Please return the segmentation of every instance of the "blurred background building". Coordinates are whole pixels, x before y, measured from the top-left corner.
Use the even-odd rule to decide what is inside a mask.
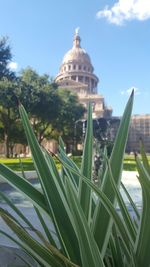
[[[94,68],[91,61],[90,57],[86,51],[81,46],[81,39],[79,35],[78,28],[75,32],[73,39],[73,47],[65,54],[60,67],[59,72],[56,77],[55,81],[60,87],[65,88],[71,90],[77,94],[80,102],[87,108],[88,103],[91,102],[93,109],[93,119],[96,120],[103,118],[108,122],[109,130],[109,138],[114,139],[116,135],[119,125],[121,117],[112,117],[112,108],[106,106],[104,97],[98,93],[98,87],[99,79],[94,73]],[[141,138],[144,143],[146,151],[150,153],[150,115],[132,115],[129,134],[126,150],[128,153],[132,152],[139,151],[139,139]]]
[[[75,32],[73,40],[73,47],[65,54],[60,67],[59,72],[55,79],[55,81],[60,87],[65,88],[71,90],[76,93],[77,93],[80,103],[82,103],[85,108],[87,108],[88,102],[92,102],[93,112],[93,118],[106,117],[111,117],[112,113],[112,108],[106,106],[104,98],[102,95],[97,93],[98,84],[99,80],[97,76],[94,73],[94,68],[91,62],[90,56],[88,54],[81,46],[81,39],[77,29]]]

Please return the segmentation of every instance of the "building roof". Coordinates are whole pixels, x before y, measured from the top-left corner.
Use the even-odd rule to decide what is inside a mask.
[[[81,44],[81,39],[79,35],[78,36],[78,32],[75,32],[74,38],[73,41],[73,45],[72,49],[69,50],[65,55],[63,59],[62,64],[65,64],[71,62],[79,62],[83,64],[87,64],[91,65],[91,61],[90,57],[86,51],[84,50],[86,49],[81,48],[80,42]]]

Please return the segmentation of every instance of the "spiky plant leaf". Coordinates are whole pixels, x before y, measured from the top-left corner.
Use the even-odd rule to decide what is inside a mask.
[[[93,148],[93,130],[92,111],[92,106],[90,102],[88,108],[88,113],[87,126],[85,139],[83,152],[82,159],[81,168],[81,172],[87,179],[92,180],[92,174]],[[80,180],[79,185],[79,197],[81,205],[82,208],[87,219],[88,220],[90,220],[91,208],[91,192],[90,188],[86,187],[88,186]]]
[[[113,176],[116,184],[119,188],[120,184],[121,176],[123,165],[123,161],[126,144],[128,135],[129,128],[132,109],[133,103],[133,97],[134,93],[132,92],[127,104],[122,118],[120,124],[114,145],[110,160],[110,164]],[[95,238],[96,241],[101,252],[104,258],[104,256],[107,248],[112,226],[112,221],[111,217],[106,210],[103,205],[99,202],[95,211],[92,228]],[[109,172],[110,171],[106,170],[103,180],[101,188],[104,193],[115,206],[115,200],[116,198],[109,180]],[[101,227],[99,227],[99,223],[101,220]],[[100,219],[103,218],[103,220]]]
[[[142,188],[143,204],[142,212],[139,230],[136,241],[135,250],[136,258],[139,265],[140,266],[145,267],[150,266],[150,255],[149,251],[150,237],[150,212],[150,177],[147,171],[143,165],[141,163],[139,158],[137,156],[136,159],[137,167],[139,175],[138,178]]]
[[[73,214],[73,223],[78,237],[80,250],[82,262],[82,266],[85,267],[95,267],[99,266],[100,267],[104,267],[104,264],[101,256],[96,243],[88,225],[88,224],[82,209],[76,193],[71,185],[71,184],[68,179],[67,182],[67,192],[71,210],[72,216]]]
[[[43,192],[46,203],[51,217],[55,226],[56,231],[63,250],[66,256],[71,259],[75,262],[80,262],[80,254],[78,246],[78,242],[72,226],[70,220],[68,213],[69,209],[64,205],[67,205],[67,202],[64,203],[65,199],[62,189],[60,185],[57,180],[52,176],[52,172],[51,168],[48,163],[47,159],[34,134],[26,112],[23,106],[19,105],[19,110],[22,121],[28,142],[31,150],[34,163],[36,169],[39,177]],[[69,237],[69,232],[71,233]]]

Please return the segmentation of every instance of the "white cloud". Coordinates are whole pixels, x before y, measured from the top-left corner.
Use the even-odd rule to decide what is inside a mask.
[[[19,67],[18,66],[17,62],[10,62],[8,65],[8,66],[11,70],[15,70]]]
[[[121,95],[128,95],[129,96],[132,92],[133,89],[134,91],[135,96],[136,95],[140,95],[141,93],[139,89],[133,86],[129,88],[129,89],[121,91]]]
[[[110,23],[118,25],[123,25],[125,21],[133,20],[137,20],[141,21],[146,20],[150,18],[150,0],[119,0],[119,1],[115,3],[112,7],[106,6],[105,7],[103,10],[98,11],[96,15],[98,19],[99,18],[106,18]]]

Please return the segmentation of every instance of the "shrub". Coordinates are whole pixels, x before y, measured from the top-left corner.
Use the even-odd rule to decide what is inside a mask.
[[[64,150],[64,144],[60,138],[58,158],[62,166],[61,172],[58,172],[52,156],[39,145],[33,132],[26,113],[22,105],[19,106],[20,114],[28,141],[32,153],[32,157],[41,187],[40,191],[33,186],[30,182],[19,176],[2,164],[0,164],[0,174],[5,180],[24,194],[32,203],[43,228],[43,233],[39,232],[34,226],[6,196],[0,193],[11,208],[16,212],[26,225],[28,229],[24,229],[22,223],[9,213],[0,208],[0,214],[4,221],[11,229],[15,233],[17,238],[14,238],[9,234],[1,230],[0,232],[15,242],[32,257],[33,257],[40,266],[51,266],[55,267],[66,266],[101,267],[120,267],[135,266],[148,267],[150,264],[150,255],[149,251],[150,237],[150,215],[149,211],[150,207],[150,168],[142,144],[141,149],[143,164],[138,157],[136,159],[143,196],[143,207],[141,215],[121,182],[121,175],[122,171],[124,154],[129,127],[133,101],[133,92],[127,104],[116,138],[110,158],[106,158],[106,169],[101,180],[101,184],[95,185],[92,179],[93,139],[92,126],[92,110],[90,104],[88,111],[88,121],[81,167],[80,169],[71,158],[68,158]],[[120,193],[120,186],[122,186],[133,207],[134,217],[130,215]],[[52,235],[49,225],[54,224],[57,239]],[[116,204],[118,203],[120,210],[120,214],[116,210]],[[37,239],[31,235],[32,230],[37,235]],[[45,221],[45,216],[48,218],[49,222]]]

